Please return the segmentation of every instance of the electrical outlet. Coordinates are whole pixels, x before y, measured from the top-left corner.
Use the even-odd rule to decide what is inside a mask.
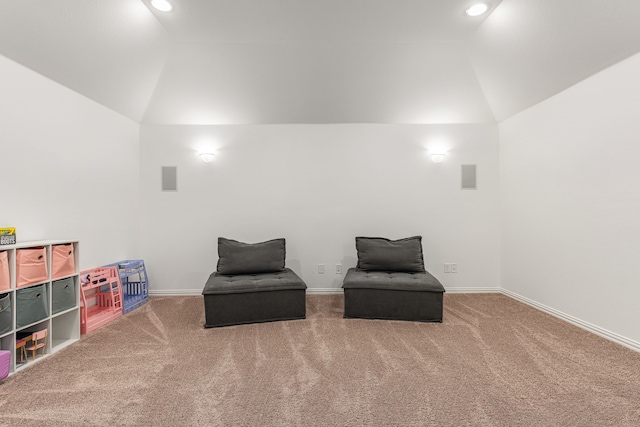
[[[458,271],[457,263],[452,263],[451,266],[451,273],[457,273]]]
[[[447,263],[445,263],[444,266],[444,273],[450,273],[451,271],[451,264]]]
[[[325,272],[325,265],[323,264],[318,264],[318,274],[324,274]]]
[[[342,274],[342,265],[340,264],[336,264],[335,267],[335,273],[338,274]]]

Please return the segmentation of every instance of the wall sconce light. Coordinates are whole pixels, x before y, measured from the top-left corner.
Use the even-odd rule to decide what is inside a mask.
[[[209,163],[214,160],[215,154],[211,153],[210,153],[200,153],[199,156],[201,160],[205,163]]]
[[[446,155],[443,153],[430,153],[429,155],[434,163],[438,163],[442,162],[442,161]]]

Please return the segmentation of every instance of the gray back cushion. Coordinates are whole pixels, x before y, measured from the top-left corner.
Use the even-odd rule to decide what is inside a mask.
[[[373,237],[356,237],[356,246],[358,258],[358,262],[357,267],[362,270],[377,271],[425,272],[422,249],[421,236],[415,236],[397,240],[390,240],[385,238]]]
[[[270,240],[263,242],[250,244],[220,237],[218,240],[218,251],[219,259],[217,265],[217,272],[224,275],[251,274],[278,272],[283,270],[285,266],[286,251],[284,238]]]

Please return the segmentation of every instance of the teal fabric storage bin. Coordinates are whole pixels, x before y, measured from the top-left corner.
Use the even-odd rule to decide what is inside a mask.
[[[52,282],[52,315],[71,308],[76,307],[76,284],[73,277],[63,279]]]
[[[11,294],[2,294],[0,297],[0,335],[4,334],[12,330],[12,315]]]
[[[16,328],[18,329],[30,324],[35,323],[48,317],[48,304],[47,283],[35,286],[16,290]]]

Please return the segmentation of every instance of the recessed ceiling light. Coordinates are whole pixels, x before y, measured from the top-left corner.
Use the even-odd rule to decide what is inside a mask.
[[[173,7],[169,1],[165,0],[151,0],[151,5],[156,9],[160,11],[166,12],[170,11],[174,8]]]
[[[488,6],[486,4],[482,3],[478,3],[470,7],[466,10],[466,14],[470,16],[478,16],[483,14],[488,10]]]

